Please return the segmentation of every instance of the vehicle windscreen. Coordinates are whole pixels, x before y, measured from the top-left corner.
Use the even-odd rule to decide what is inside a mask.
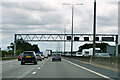
[[[89,54],[89,52],[87,51],[85,51],[85,54]]]
[[[36,54],[36,56],[41,56],[41,54]]]
[[[99,50],[95,50],[95,53],[101,53],[101,51]]]
[[[33,52],[24,52],[23,56],[34,56]]]
[[[61,54],[53,54],[53,56],[59,56]]]
[[[76,53],[80,55],[83,53]]]
[[[107,54],[103,54],[105,53],[101,54],[101,56],[110,56]]]

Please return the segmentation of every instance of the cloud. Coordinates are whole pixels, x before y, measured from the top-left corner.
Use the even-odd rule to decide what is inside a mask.
[[[17,33],[26,33],[31,34],[44,33],[53,33],[55,34],[60,33],[64,33],[64,28],[66,24],[66,31],[67,33],[71,33],[71,27],[72,27],[71,23],[72,19],[71,10],[71,5],[67,6],[63,5],[64,1],[56,2],[46,2],[42,1],[44,2],[3,2],[2,7],[2,34],[3,39],[2,37],[3,44],[5,40],[6,42],[3,46],[7,45],[11,42],[14,41],[14,34]],[[118,31],[118,14],[117,9],[118,11],[117,3],[107,2],[98,2],[97,5],[97,33],[109,33],[107,34],[116,33],[117,35]],[[84,4],[83,6],[79,5],[74,5],[74,33],[93,33],[93,10],[94,10],[93,6],[93,2],[86,2],[88,1],[82,3]],[[78,1],[70,1],[73,2],[80,2]],[[9,38],[11,39],[8,39]]]

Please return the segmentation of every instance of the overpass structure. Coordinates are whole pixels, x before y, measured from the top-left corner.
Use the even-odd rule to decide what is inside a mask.
[[[39,41],[42,42],[70,42],[72,39],[74,43],[75,42],[93,42],[93,34],[73,34],[73,39],[70,38],[72,38],[71,35],[72,34],[15,34],[14,37],[14,56],[16,56],[16,41],[22,39],[26,41],[28,41],[32,42],[30,41],[35,42]],[[96,34],[96,42],[115,42],[116,46],[116,56],[118,56],[118,34]]]

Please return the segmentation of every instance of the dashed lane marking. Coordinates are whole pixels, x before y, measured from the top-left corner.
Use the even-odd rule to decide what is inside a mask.
[[[37,73],[35,72],[32,73],[33,75]]]
[[[37,68],[40,69],[40,67]]]

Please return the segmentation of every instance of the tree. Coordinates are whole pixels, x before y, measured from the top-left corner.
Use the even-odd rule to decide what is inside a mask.
[[[102,52],[106,52],[106,47],[110,44],[106,43],[96,43],[96,48],[100,48]],[[86,49],[93,48],[93,44],[85,44],[81,46],[80,45],[78,52],[82,52],[83,49]]]
[[[33,51],[38,52],[39,50],[38,45],[33,45],[29,43],[26,41],[25,42],[22,38],[17,40],[16,41],[16,54],[18,55],[24,51]],[[9,47],[8,45],[8,49],[12,48],[10,49],[13,49],[9,51],[10,53],[14,51],[14,43],[11,43]]]

